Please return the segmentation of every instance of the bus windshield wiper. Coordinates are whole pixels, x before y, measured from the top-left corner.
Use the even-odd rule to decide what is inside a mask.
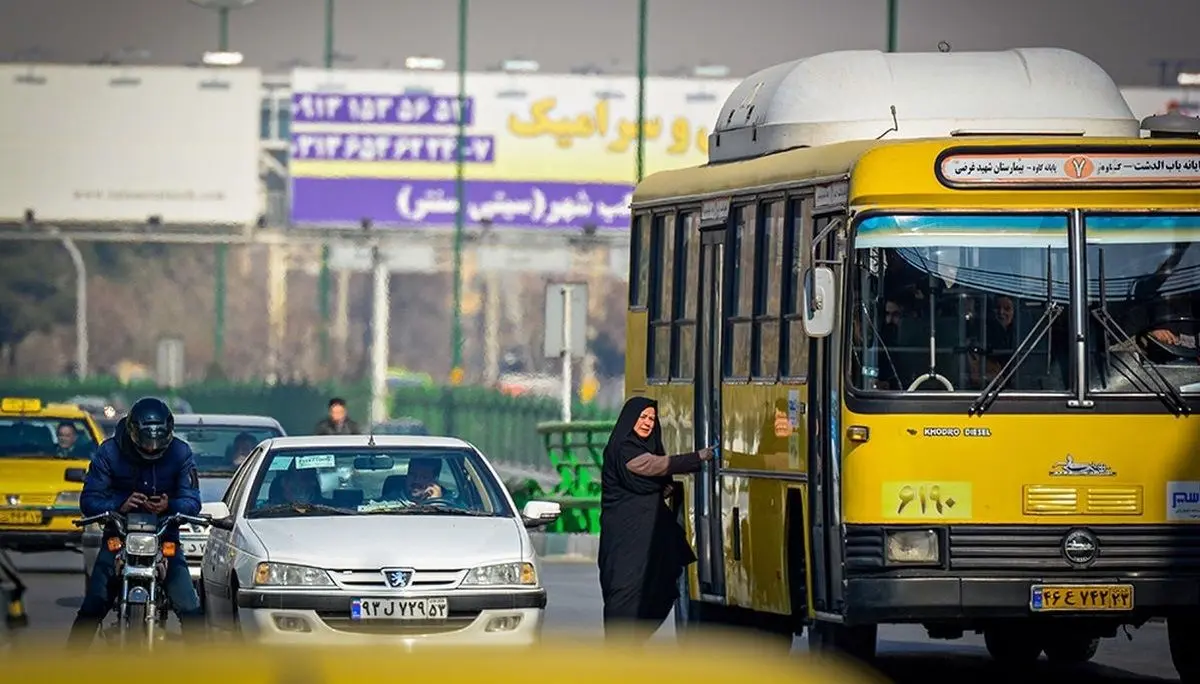
[[[1091,310],[1091,315],[1100,325],[1104,332],[1103,347],[1105,360],[1133,385],[1138,389],[1154,395],[1176,416],[1190,415],[1192,411],[1190,405],[1178,390],[1162,373],[1152,361],[1139,366],[1145,369],[1148,380],[1140,376],[1127,360],[1109,352],[1111,344],[1119,344],[1131,338],[1108,311],[1105,281],[1104,250],[1100,249],[1098,255],[1099,305]]]
[[[1050,330],[1054,322],[1064,309],[1055,301],[1047,301],[1047,305],[1042,315],[1018,345],[1008,360],[992,380],[974,400],[968,410],[968,415],[982,415],[994,402],[1021,365]]]

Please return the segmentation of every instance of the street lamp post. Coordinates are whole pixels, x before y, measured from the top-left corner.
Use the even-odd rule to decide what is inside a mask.
[[[323,366],[327,367],[330,356],[330,301],[331,279],[331,246],[326,242],[321,249],[318,285],[318,304],[321,323],[319,332],[320,346],[320,358]],[[326,70],[333,69],[336,56],[334,45],[334,18],[335,0],[325,0],[324,43],[323,63]]]
[[[643,180],[645,169],[645,107],[647,68],[647,48],[648,0],[639,0],[638,21],[637,91],[637,124],[636,155],[636,180],[639,184]]]
[[[453,304],[451,333],[452,355],[451,384],[459,384],[463,378],[462,286],[462,265],[466,207],[465,164],[464,153],[466,134],[466,115],[467,96],[466,92],[467,48],[469,0],[458,0],[458,96],[455,185],[457,207],[456,211],[453,252]]]
[[[71,258],[76,274],[76,318],[75,323],[77,340],[76,345],[76,370],[77,378],[81,380],[88,378],[89,335],[88,324],[88,294],[86,266],[81,253],[71,237],[62,237],[61,242]]]
[[[897,51],[898,43],[898,0],[887,0],[887,51],[890,53]]]
[[[215,249],[214,286],[214,351],[213,364],[219,367],[223,360],[224,353],[226,302],[227,285],[226,280],[228,252],[228,244],[218,244]],[[191,4],[216,11],[218,15],[218,51],[226,54],[229,50],[229,17],[231,10],[251,5],[256,0],[188,0]]]

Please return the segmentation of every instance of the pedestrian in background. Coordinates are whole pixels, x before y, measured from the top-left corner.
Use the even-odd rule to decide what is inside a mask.
[[[348,416],[345,400],[339,397],[329,399],[327,417],[319,422],[314,429],[314,435],[342,435],[363,434],[358,424]]]
[[[702,463],[712,458],[712,449],[671,456],[665,455],[655,401],[635,396],[626,402],[605,448],[602,469],[602,497],[601,530],[598,560],[606,636],[642,641],[652,636],[669,614],[678,595],[678,583],[683,570],[697,559],[675,514],[668,506],[667,499],[673,486],[672,475],[699,472]]]

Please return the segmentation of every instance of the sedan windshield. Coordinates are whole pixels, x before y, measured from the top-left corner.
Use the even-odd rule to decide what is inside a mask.
[[[0,419],[0,457],[41,458],[56,458],[90,460],[98,446],[92,437],[89,427],[83,420],[75,419],[62,420],[50,418],[6,417]]]
[[[511,514],[500,485],[491,475],[478,455],[466,448],[379,448],[367,451],[355,449],[290,449],[271,451],[263,461],[248,498],[247,517],[253,518],[334,515],[442,515],[507,516]]]
[[[1088,295],[1092,326],[1089,337],[1091,390],[1102,392],[1171,393],[1200,393],[1200,215],[1154,215],[1086,216]]]
[[[281,432],[277,429],[258,426],[251,427],[234,425],[177,425],[175,435],[189,444],[193,452],[199,473],[203,477],[231,475],[258,444],[267,439],[281,436]]]
[[[1068,388],[1068,284],[1067,219],[1065,215],[874,215],[857,223],[852,270],[850,372],[852,385],[861,390],[895,392],[969,392],[977,395],[987,386],[991,392],[1062,392]]]

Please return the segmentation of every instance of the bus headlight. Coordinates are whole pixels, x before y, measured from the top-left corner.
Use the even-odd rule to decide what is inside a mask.
[[[938,534],[933,530],[904,530],[887,532],[886,541],[886,558],[889,563],[904,564],[908,563],[925,564],[938,563],[940,559]]]

